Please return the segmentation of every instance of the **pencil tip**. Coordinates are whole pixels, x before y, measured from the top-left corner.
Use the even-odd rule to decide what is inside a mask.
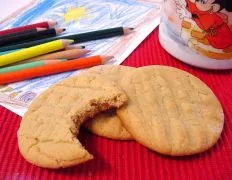
[[[74,43],[74,40],[71,39],[69,40],[70,44]]]
[[[123,28],[124,34],[126,35],[130,33],[135,29],[133,28]]]
[[[91,52],[91,50],[86,49],[82,49],[85,50],[86,54],[87,53]]]
[[[109,61],[110,60],[114,58],[114,56],[101,56],[102,61],[103,65],[104,63]]]
[[[55,28],[56,34],[64,33],[63,32],[67,29],[63,28]]]
[[[37,31],[42,31],[47,30],[47,28],[36,28]]]
[[[57,21],[53,20],[49,20],[51,21],[48,21],[49,27],[51,27],[57,25]]]

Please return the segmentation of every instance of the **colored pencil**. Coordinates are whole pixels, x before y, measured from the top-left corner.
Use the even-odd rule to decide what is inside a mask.
[[[66,47],[65,46],[65,50],[78,49],[85,49],[85,46],[81,45],[70,45]],[[20,50],[21,49],[17,49],[13,50],[0,52],[0,55],[6,54],[16,51]]]
[[[0,39],[3,38],[16,36],[20,34],[20,35],[25,34],[36,32],[43,31],[41,30],[46,30],[46,28],[33,28],[35,29],[31,29],[19,32],[9,34],[1,36],[0,35]],[[13,49],[15,50],[5,51],[0,52],[0,55],[7,54],[11,52],[13,52],[21,49]]]
[[[45,59],[43,60],[60,59],[75,59],[80,57],[88,53],[89,51],[90,53],[90,50],[82,49],[71,49],[73,50],[68,50],[60,51],[52,53],[46,54],[47,55],[37,56],[37,57],[22,61],[15,63],[13,64],[15,65],[22,64],[32,62]]]
[[[31,29],[23,31],[13,33],[1,36],[0,35],[0,39],[3,38],[10,37],[19,36],[17,35],[27,34],[34,33],[39,31],[46,30],[46,28],[33,28],[35,29]],[[0,52],[0,55],[7,54],[11,52],[13,52],[18,50],[20,49],[13,49],[15,50],[5,51]]]
[[[11,53],[5,54],[0,56],[0,66],[4,66],[5,65],[10,64],[28,59],[34,57],[48,53],[56,51],[62,49],[67,46],[74,42],[72,41],[74,40],[57,40],[50,42],[35,46],[28,48],[22,49]]]
[[[59,73],[74,70],[90,67],[102,64],[114,57],[110,56],[93,56],[91,57],[81,58],[79,59],[62,62],[55,63],[53,64],[49,64],[33,68],[25,69],[13,72],[5,73],[0,75],[0,83],[1,85],[10,83],[24,80],[43,76]]]
[[[23,31],[35,28],[49,28],[55,25],[56,25],[56,21],[46,21],[48,22],[43,22],[27,25],[13,28],[0,31],[0,35],[4,35],[17,32]]]
[[[0,35],[0,38],[3,38],[16,36],[24,34],[33,33],[43,30],[46,30],[46,28],[32,28],[34,29],[30,29],[23,31],[17,32],[4,35]]]
[[[47,59],[45,60],[54,59],[75,59],[80,57],[90,52],[90,50],[84,49],[73,49],[69,50],[65,50],[61,51],[48,54],[44,55],[29,59],[30,60],[36,60]]]
[[[114,28],[101,30],[89,32],[78,34],[68,35],[64,35],[64,37],[69,37],[74,40],[74,43],[78,43],[90,41],[94,40],[98,40],[108,38],[124,35],[131,33],[133,30],[133,28],[129,28],[117,27],[118,28]]]
[[[128,28],[118,27],[116,28],[106,29],[102,30],[89,32],[78,34],[66,35],[49,38],[44,39],[40,40],[33,41],[25,43],[14,45],[2,47],[0,48],[0,52],[5,51],[30,47],[30,46],[34,46],[39,44],[48,42],[54,40],[62,38],[69,38],[74,40],[74,43],[79,43],[94,40],[102,39],[107,38],[124,35],[131,33],[133,30],[133,28]]]
[[[32,62],[27,63],[23,64],[17,65],[6,67],[0,68],[0,74],[3,73],[13,72],[16,71],[25,69],[32,68],[45,65],[46,64],[51,64],[59,62],[66,61],[66,59],[61,59],[57,60],[44,60]]]
[[[21,42],[27,42],[33,40],[34,40],[56,36],[58,34],[62,33],[65,29],[58,28],[56,29],[47,29],[40,31],[28,33],[20,34],[14,36],[8,37],[0,37],[0,46],[13,44],[17,44]]]
[[[81,45],[72,45],[68,46],[65,48],[66,50],[77,49],[85,49],[85,46]]]

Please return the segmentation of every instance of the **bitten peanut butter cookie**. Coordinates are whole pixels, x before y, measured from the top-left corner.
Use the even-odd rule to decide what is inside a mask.
[[[222,107],[212,91],[201,81],[197,78],[190,74],[181,70],[175,68],[164,66],[149,66],[136,69],[134,72],[127,75],[120,84],[125,91],[129,99],[128,101],[128,105],[117,110],[117,113],[121,119],[126,128],[138,142],[149,148],[162,154],[177,156],[189,155],[202,152],[213,146],[219,138],[223,128],[224,118]]]
[[[86,128],[93,133],[97,135],[113,139],[122,140],[129,140],[133,139],[129,132],[125,129],[121,122],[119,118],[116,114],[115,110],[111,110],[109,111],[100,113],[91,120],[88,121],[84,123],[84,127]],[[113,81],[117,83],[128,73],[129,73],[135,69],[135,68],[125,66],[115,65],[100,65],[89,69],[86,73],[99,75],[111,81]]]
[[[82,123],[89,118],[91,118],[98,113],[113,108],[118,108],[127,102],[127,98],[123,91],[119,88],[117,84],[113,83],[94,75],[86,76],[82,76],[73,77],[60,82],[48,89],[43,93],[32,103],[22,119],[18,133],[18,143],[20,152],[26,160],[35,165],[47,168],[62,168],[72,166],[89,160],[94,157],[88,153],[81,144],[76,137],[79,133],[79,129]]]

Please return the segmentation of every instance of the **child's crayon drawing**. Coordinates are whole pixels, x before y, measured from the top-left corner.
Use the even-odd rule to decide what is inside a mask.
[[[58,26],[66,28],[66,34],[79,33],[96,30],[116,27],[120,26],[127,27],[131,27],[135,28],[135,31],[129,35],[107,39],[88,42],[81,44],[86,46],[86,49],[92,50],[89,55],[103,54],[106,55],[114,55],[114,59],[107,63],[112,64],[121,64],[129,55],[155,28],[159,24],[160,10],[160,0],[155,1],[147,0],[80,0],[71,1],[69,0],[38,0],[36,1],[31,1],[31,6],[26,8],[18,14],[15,18],[11,18],[0,23],[0,29],[24,25],[47,20],[55,20],[58,22]],[[12,88],[11,92],[0,92],[0,103],[4,106],[22,116],[26,110],[25,103],[29,105],[32,100],[43,91],[53,84],[67,77],[75,75],[81,71],[76,71],[74,72],[68,72],[50,76],[28,80],[21,82],[13,83],[7,86]],[[13,101],[9,103],[9,98],[6,103],[2,97],[10,96],[8,94],[15,92],[19,92],[14,98]],[[30,92],[33,96],[33,97],[28,98],[26,102],[22,100],[26,92]],[[18,108],[18,107],[22,101],[22,107]],[[17,107],[13,105],[16,101]]]

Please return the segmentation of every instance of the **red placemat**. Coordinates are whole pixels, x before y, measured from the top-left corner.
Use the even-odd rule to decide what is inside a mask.
[[[157,64],[172,66],[185,70],[197,76],[211,88],[219,99],[224,109],[225,117],[225,126],[220,140],[215,146],[206,152],[201,154],[188,157],[174,157],[164,156],[149,150],[141,145],[133,141],[118,141],[106,139],[101,137],[95,136],[83,130],[80,138],[82,143],[95,158],[87,163],[70,168],[57,170],[50,170],[37,167],[30,164],[25,161],[20,154],[18,149],[16,133],[20,123],[21,117],[18,116],[2,107],[0,107],[0,179],[31,179],[35,180],[48,179],[53,179],[57,180],[70,179],[86,180],[91,179],[103,180],[118,179],[122,180],[141,179],[145,180],[156,179],[162,180],[175,179],[208,179],[222,179],[224,180],[232,178],[232,133],[230,129],[232,126],[232,71],[209,71],[191,67],[178,61],[163,50],[158,41],[158,30],[156,29],[130,56],[123,64],[136,67],[148,65]]]

